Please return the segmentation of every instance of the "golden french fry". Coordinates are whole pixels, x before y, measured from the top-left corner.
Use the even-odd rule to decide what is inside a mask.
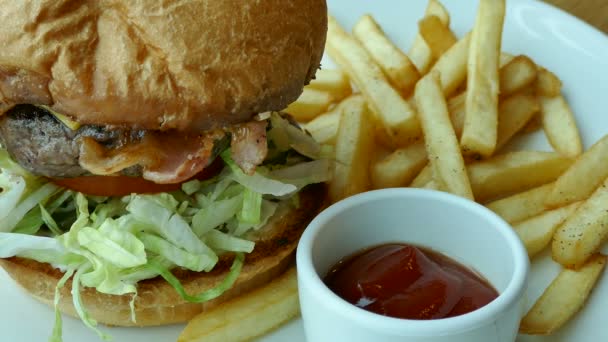
[[[308,131],[317,142],[321,144],[334,144],[337,135],[340,119],[340,110],[337,108],[335,108],[330,111],[320,115],[308,123],[304,124],[304,128]]]
[[[423,18],[418,25],[420,34],[423,38],[429,47],[432,55],[434,59],[438,59],[441,56],[452,46],[458,41],[457,37],[454,34],[442,21],[438,16],[431,15]]]
[[[297,121],[308,121],[314,118],[318,115],[327,111],[330,106],[334,101],[333,96],[328,92],[305,87],[299,98],[288,106],[285,111],[293,116]]]
[[[542,127],[542,120],[540,114],[541,113],[538,113],[531,118],[521,131],[521,133],[529,133],[538,131],[543,128]]]
[[[414,43],[409,53],[410,58],[421,74],[426,74],[433,64],[435,60],[432,55],[430,48],[422,36],[418,33],[415,38]],[[450,19],[449,14],[443,5],[437,0],[429,0],[428,5],[426,9],[425,16],[429,16],[433,15],[439,18],[446,27],[450,27]]]
[[[433,171],[430,165],[431,164],[427,164],[419,173],[410,184],[410,187],[419,188],[423,188],[427,184],[432,181],[433,181]]]
[[[539,110],[540,106],[536,96],[521,94],[516,94],[501,101],[499,107],[496,152],[502,147],[517,133],[523,129]],[[448,102],[448,107],[453,127],[458,138],[461,135],[463,130],[465,117],[465,105],[466,91],[451,98]]]
[[[383,159],[373,165],[371,171],[371,176],[372,184],[374,189],[397,187],[405,186],[409,185],[414,178],[428,162],[426,150],[424,143],[418,142],[404,148],[398,149],[393,152]]]
[[[535,96],[520,94],[522,95],[516,94],[501,102],[499,107],[498,126],[496,147],[496,151],[500,150],[514,135],[523,129],[523,128],[540,109],[540,105],[538,100]]]
[[[315,79],[311,81],[307,88],[309,88],[327,92],[331,94],[335,101],[343,99],[352,94],[352,88],[349,80],[347,76],[343,71],[336,69],[321,69],[316,72]]]
[[[339,127],[340,117],[343,108],[351,103],[351,102],[364,101],[363,97],[359,94],[353,95],[345,99],[329,111],[318,116],[307,123],[303,124],[303,126],[319,144],[335,144],[335,141]]]
[[[536,66],[532,63],[533,78],[527,73],[530,69],[528,62],[532,62],[526,56],[519,56],[517,57],[511,57],[509,62],[500,68],[501,82],[501,92],[502,96],[514,93],[532,84],[536,76]],[[452,97],[448,101],[448,107],[452,121],[457,137],[461,136],[464,124],[465,116],[465,103],[467,95],[466,91]],[[501,112],[504,116],[509,114],[502,111],[502,113],[499,106],[499,123]]]
[[[420,74],[414,64],[410,61],[409,57],[390,41],[376,21],[369,15],[364,15],[355,26],[353,30],[353,35],[367,51],[372,58],[381,68],[393,86],[399,90],[401,94],[405,96],[410,94],[413,90],[416,83],[420,78]]]
[[[528,56],[520,55],[515,57],[508,63],[501,68],[499,73],[500,79],[500,96],[508,96],[515,93],[532,84],[536,81],[537,75],[537,66]]]
[[[598,141],[588,150],[576,159],[572,166],[559,177],[553,190],[546,200],[546,206],[551,207],[558,207],[570,203],[586,199],[591,195],[594,191],[608,176],[608,159],[608,134]]]
[[[608,236],[608,178],[597,189],[558,229],[553,237],[552,250],[552,255],[553,259],[561,264],[565,267],[574,268],[579,267],[584,264],[590,256],[596,253]]]
[[[423,185],[422,188],[426,189],[435,190],[442,190],[439,184],[434,180],[430,180],[430,181]]]
[[[200,342],[247,341],[263,335],[275,329],[299,315],[299,301],[297,287],[297,280],[295,267],[292,268],[275,280],[267,285],[230,301],[197,316],[189,322],[178,338],[178,342]]]
[[[577,270],[563,269],[544,292],[521,321],[520,329],[520,333],[529,334],[550,334],[556,331],[572,318],[583,306],[590,294],[606,265],[606,256],[598,254],[594,256],[581,268]]]
[[[533,258],[537,254],[546,248],[550,243],[555,231],[578,207],[581,203],[577,202],[563,207],[545,212],[539,215],[520,222],[513,226],[514,229],[524,244],[528,253],[529,258]]]
[[[448,109],[453,127],[457,137],[460,138],[463,129],[465,117],[465,107],[466,91],[452,97],[448,101]]]
[[[489,158],[495,151],[497,140],[499,79],[499,64],[502,34],[505,12],[505,0],[480,0],[476,22],[473,31],[470,46],[467,74],[467,95],[465,103],[466,116],[461,141],[463,153],[474,156],[479,155]]]
[[[327,41],[327,49],[331,57],[346,71],[350,78],[361,92],[378,120],[382,123],[385,130],[386,138],[394,146],[405,146],[420,136],[421,132],[418,120],[414,110],[389,83],[380,68],[357,41],[343,30],[334,18],[330,16]]]
[[[500,54],[499,64],[501,68],[505,66],[512,61],[515,57],[514,55],[507,53],[504,52]]]
[[[542,213],[545,209],[545,201],[547,197],[553,189],[554,183],[550,183],[495,201],[488,204],[486,206],[505,220],[512,224],[524,220]]]
[[[468,166],[469,179],[476,199],[480,202],[484,202],[507,196],[555,181],[572,163],[572,159],[563,156],[557,153],[532,151],[518,151],[496,156],[483,161],[473,163]]]
[[[554,97],[540,96],[541,112],[541,116],[544,130],[550,143],[556,151],[570,157],[575,157],[581,154],[583,150],[580,134],[574,116],[570,107],[562,95]]]
[[[329,185],[329,192],[331,200],[334,202],[355,194],[366,191],[370,189],[370,178],[369,171],[371,158],[374,148],[374,135],[373,127],[369,124],[371,115],[364,100],[351,102],[343,107],[340,121],[335,150],[336,160],[333,178]]]
[[[458,142],[450,121],[447,106],[439,80],[439,74],[432,72],[417,83],[414,95],[423,132],[429,162],[433,171],[434,180],[446,191],[473,200],[473,195]]]
[[[536,83],[536,93],[541,96],[551,97],[555,97],[561,95],[562,82],[557,76],[548,70],[543,68],[538,68],[538,75]]]
[[[471,37],[471,33],[468,33],[455,44],[447,51],[443,54],[432,68],[430,72],[439,72],[441,84],[445,96],[450,97],[464,82],[467,76],[467,62],[469,54],[469,48]]]

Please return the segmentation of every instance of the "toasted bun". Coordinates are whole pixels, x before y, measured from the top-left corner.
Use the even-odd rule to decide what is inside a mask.
[[[211,0],[57,1],[44,0],[24,1],[0,0],[0,113],[19,103],[44,104],[82,123],[124,125],[147,129],[204,130],[245,121],[258,112],[281,110],[296,99],[319,67],[324,48],[327,25],[327,10],[325,0]]]
[[[218,298],[201,304],[195,304],[184,301],[168,283],[160,278],[139,282],[138,287],[138,296],[135,301],[136,323],[132,322],[130,306],[132,295],[116,296],[102,294],[89,287],[81,291],[82,300],[91,317],[103,324],[115,326],[155,326],[185,322],[197,315],[218,305],[227,300],[245,293],[271,281],[293,264],[293,255],[300,236],[306,226],[320,209],[325,195],[323,186],[316,185],[302,192],[300,205],[297,209],[285,208],[265,227],[259,231],[255,249],[252,253],[246,256],[245,264],[234,286]],[[0,264],[15,281],[35,298],[49,305],[53,305],[55,286],[63,274],[49,265],[21,258],[0,259]],[[231,263],[231,258],[223,258],[211,273],[200,273],[181,271],[173,272],[181,281],[188,293],[197,294],[214,287],[225,277]],[[77,318],[70,292],[72,283],[68,281],[62,291],[60,310]]]

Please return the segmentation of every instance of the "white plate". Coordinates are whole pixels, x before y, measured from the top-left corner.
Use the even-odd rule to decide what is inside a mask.
[[[586,148],[608,132],[608,86],[604,85],[608,77],[608,40],[606,36],[575,18],[540,2],[528,0],[508,0],[508,12],[505,24],[503,49],[508,52],[526,54],[558,75],[564,81],[564,92],[576,115]],[[12,342],[47,341],[55,317],[51,309],[31,299],[16,287],[4,272],[0,270],[0,340]],[[363,13],[371,13],[382,25],[390,37],[404,49],[408,49],[417,30],[417,23],[424,11],[426,0],[378,0],[372,1],[328,0],[330,11],[344,25],[350,28]],[[604,317],[608,312],[608,277],[604,276],[584,310],[558,334],[548,337],[521,336],[517,341],[608,341],[608,331]],[[143,342],[163,342],[176,340],[184,326],[142,329],[104,328],[116,341]],[[460,37],[471,29],[476,12],[477,0],[443,0],[452,17],[452,27]],[[534,261],[528,296],[531,304],[560,269],[551,261],[549,254],[545,253]],[[64,322],[64,336],[66,342],[98,341],[97,337],[77,320],[65,317]],[[301,321],[295,321],[262,339],[266,342],[275,341],[305,341]],[[540,133],[522,139],[519,145],[531,149],[548,149],[548,145]],[[333,66],[330,61],[326,60],[324,66]]]

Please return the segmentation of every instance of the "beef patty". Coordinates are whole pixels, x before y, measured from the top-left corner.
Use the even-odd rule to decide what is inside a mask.
[[[129,142],[140,140],[145,134],[145,130],[134,130],[91,125],[83,126],[76,130],[71,130],[58,120],[50,113],[42,108],[31,105],[17,105],[0,117],[0,142],[14,160],[31,173],[42,176],[58,178],[65,178],[82,176],[90,174],[79,165],[80,137],[91,137],[99,143],[109,148],[118,147]],[[136,177],[141,176],[141,167],[135,166],[122,171],[122,174]]]

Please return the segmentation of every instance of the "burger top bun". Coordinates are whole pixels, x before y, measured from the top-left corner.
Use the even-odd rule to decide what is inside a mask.
[[[26,1],[0,0],[0,113],[19,103],[42,104],[81,123],[119,125],[148,129],[205,130],[245,121],[258,112],[283,109],[300,95],[302,89],[313,77],[319,67],[324,48],[327,26],[327,9],[325,0],[136,0],[129,1],[113,0],[38,0]]]

